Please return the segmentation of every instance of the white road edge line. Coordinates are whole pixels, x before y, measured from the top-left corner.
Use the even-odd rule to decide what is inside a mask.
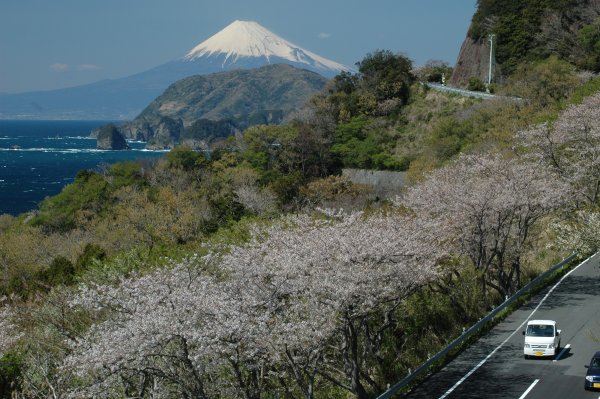
[[[528,394],[535,386],[540,380],[538,379],[536,379],[529,387],[519,398],[520,399],[524,399]]]
[[[449,395],[459,386],[471,375],[484,364],[510,339],[521,329],[539,308],[558,285],[567,277],[573,272],[583,265],[587,263],[592,257],[596,255],[595,253],[563,276],[548,292],[536,307],[522,323],[497,347],[481,361],[475,366],[453,386],[445,393],[438,399],[444,399]]]
[[[567,344],[553,361],[553,362],[557,362],[562,356],[570,347],[570,344]]]

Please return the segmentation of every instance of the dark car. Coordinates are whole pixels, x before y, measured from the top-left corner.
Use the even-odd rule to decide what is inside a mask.
[[[600,389],[600,350],[594,354],[591,360],[589,365],[584,365],[588,369],[585,378],[585,386],[584,384],[585,389]]]

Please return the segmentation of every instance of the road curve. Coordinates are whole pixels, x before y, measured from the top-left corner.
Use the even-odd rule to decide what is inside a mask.
[[[575,269],[558,283],[553,284],[534,297],[531,301],[518,309],[441,370],[428,378],[404,397],[411,399],[467,399],[471,398],[554,399],[600,398],[600,392],[585,391],[583,387],[586,370],[583,366],[588,363],[593,353],[600,350],[600,342],[594,340],[600,339],[600,255],[596,255]],[[554,359],[523,359],[523,326],[528,319],[552,319],[557,321],[561,330],[561,346],[565,349]]]

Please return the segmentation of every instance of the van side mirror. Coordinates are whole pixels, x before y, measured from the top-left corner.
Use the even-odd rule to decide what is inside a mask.
[[[556,336],[557,334],[557,336],[561,334],[561,330],[557,330]]]
[[[525,335],[525,331],[522,331],[522,335]]]
[[[585,364],[587,365],[584,365],[585,368],[589,368],[589,365]]]

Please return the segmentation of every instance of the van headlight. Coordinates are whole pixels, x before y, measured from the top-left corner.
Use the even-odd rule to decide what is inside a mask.
[[[548,348],[550,349],[554,349],[554,344],[552,343],[553,344],[549,344]]]
[[[585,377],[586,380],[590,382],[593,382],[594,377],[590,375],[589,375]]]
[[[526,348],[530,348],[530,344],[525,343],[524,346]]]

